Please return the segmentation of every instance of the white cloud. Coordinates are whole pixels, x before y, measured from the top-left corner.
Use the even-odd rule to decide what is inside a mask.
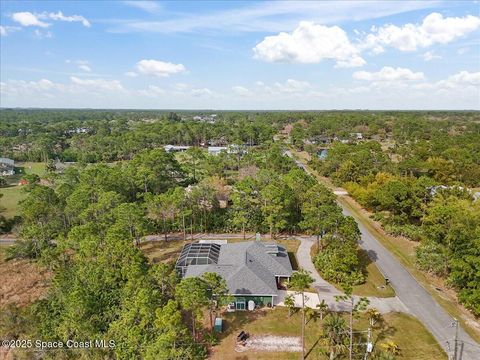
[[[425,78],[423,72],[414,72],[410,69],[397,67],[398,68],[394,68],[386,66],[388,67],[383,67],[380,71],[376,72],[358,71],[353,73],[353,78],[359,80],[369,81],[376,82],[381,82],[408,81],[412,81],[421,80]]]
[[[472,87],[476,88],[478,94],[480,95],[480,91],[478,87],[480,86],[480,72],[472,73],[465,71],[460,72],[450,76],[446,79],[438,82],[434,84],[434,87],[444,89],[457,89],[471,86]]]
[[[79,85],[85,87],[102,90],[115,91],[120,91],[124,90],[122,85],[121,85],[120,81],[116,80],[94,79],[81,79],[77,77],[73,76],[69,78],[73,84]]]
[[[65,16],[61,11],[56,12],[58,13],[44,13],[40,15],[40,18],[48,18],[52,20],[70,22],[81,22],[83,26],[88,27],[92,26],[91,25],[90,23],[85,17],[78,15]]]
[[[82,70],[86,72],[91,72],[91,70],[90,66],[86,65],[80,65],[78,66],[80,70]]]
[[[252,92],[248,89],[242,86],[234,86],[233,85],[232,90],[236,95],[240,96],[247,97],[252,95]]]
[[[134,1],[123,1],[123,3],[129,6],[137,8],[147,12],[154,13],[160,10],[161,6],[155,1],[150,1],[152,0],[146,1],[136,0]]]
[[[51,24],[42,21],[35,15],[29,12],[18,12],[12,14],[12,19],[16,22],[23,26],[27,27],[28,26],[36,26],[45,28],[50,26]]]
[[[0,36],[6,36],[10,33],[20,30],[22,29],[20,27],[12,26],[1,26],[0,24]]]
[[[160,77],[167,77],[173,74],[181,73],[187,71],[183,64],[174,64],[169,62],[165,62],[156,60],[147,60],[145,59],[140,61],[136,64],[136,68],[140,73],[148,75],[152,75]]]
[[[341,67],[355,67],[365,65],[365,60],[360,57],[358,49],[350,42],[345,31],[337,26],[328,27],[303,20],[296,29],[291,33],[282,32],[277,35],[265,37],[263,41],[256,45],[253,49],[255,58],[270,62],[305,63],[317,63],[325,59],[331,59],[336,61],[336,66]]]
[[[436,44],[445,44],[464,36],[480,27],[480,17],[469,15],[462,17],[444,17],[438,13],[431,13],[423,19],[422,25],[409,23],[400,27],[391,24],[372,29],[373,33],[368,35],[364,40],[363,48],[372,48],[375,53],[383,51],[383,46],[388,46],[393,47],[402,51],[414,51],[420,48],[424,48]]]
[[[191,95],[196,97],[211,96],[214,94],[210,89],[206,88],[199,88],[197,89],[192,89],[191,91]]]
[[[130,77],[137,77],[138,75],[137,73],[132,71],[127,71],[129,72],[125,72],[125,76]]]
[[[47,79],[42,79],[38,81],[11,80],[7,82],[2,83],[2,93],[10,95],[20,95],[18,96],[44,93],[48,93],[53,90],[64,90],[64,86],[61,84],[55,83]]]
[[[192,88],[192,85],[184,83],[177,83],[173,85],[173,89],[180,92],[185,91]]]
[[[139,90],[138,93],[143,96],[152,97],[152,98],[160,96],[165,94],[166,92],[165,90],[160,88],[160,87],[152,85],[149,85],[147,89],[145,90]]]
[[[288,94],[298,93],[302,92],[308,88],[312,87],[311,86],[308,82],[304,81],[299,81],[292,79],[288,79],[285,83],[281,83],[277,82],[274,85],[277,90],[282,93],[290,93]]]
[[[434,52],[430,51],[426,51],[422,56],[425,61],[430,61],[436,59],[440,59],[443,58],[439,55],[434,54]]]
[[[25,27],[30,26],[34,26],[38,27],[47,28],[53,24],[45,22],[41,20],[49,20],[69,22],[80,22],[86,27],[90,27],[91,25],[89,21],[85,17],[78,15],[65,16],[60,10],[56,13],[49,13],[45,12],[36,14],[29,12],[21,12],[13,13],[11,17],[16,22]]]
[[[436,1],[391,1],[374,0],[370,1],[336,1],[334,6],[328,1],[279,1],[247,2],[243,5],[223,10],[203,12],[185,12],[177,13],[164,20],[158,20],[130,19],[119,22],[107,31],[116,32],[152,32],[167,33],[186,32],[197,33],[203,31],[224,33],[229,32],[247,32],[276,33],[294,28],[301,21],[310,21],[316,23],[329,24],[344,23],[351,20],[358,21],[383,17],[423,9],[428,9],[439,5]]]
[[[38,30],[40,29],[35,29],[33,33],[35,37],[39,39],[48,38],[52,38],[53,36],[52,32],[48,31],[43,31],[45,32]]]

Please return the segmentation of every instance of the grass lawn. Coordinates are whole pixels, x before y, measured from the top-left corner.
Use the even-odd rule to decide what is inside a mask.
[[[25,197],[22,191],[22,186],[18,186],[18,183],[24,174],[38,174],[41,178],[45,173],[45,164],[40,162],[26,162],[24,163],[16,163],[16,175],[7,177],[6,178],[8,186],[0,188],[0,193],[4,195],[0,200],[0,207],[5,209],[3,214],[7,219],[19,214],[18,202]]]
[[[184,244],[188,243],[190,241],[176,240],[171,240],[166,242],[164,241],[154,241],[142,243],[139,247],[142,251],[145,256],[152,262],[156,263],[160,262],[164,263],[171,262],[175,262],[179,255]]]
[[[20,200],[24,198],[25,195],[22,190],[21,186],[15,185],[17,186],[12,186],[0,188],[0,193],[4,195],[0,199],[0,207],[5,210],[1,213],[7,218],[11,218],[19,214],[19,208],[18,204]]]
[[[365,251],[359,248],[360,258],[363,263],[366,269],[366,276],[365,283],[359,285],[353,286],[353,294],[356,295],[361,296],[388,297],[394,297],[395,293],[394,289],[389,285],[385,286],[385,282],[384,277],[374,263],[370,261]],[[311,251],[312,258],[316,251],[317,246],[314,244]],[[332,282],[329,282],[333,285],[338,289],[341,290],[340,285]]]
[[[211,359],[274,359],[278,360],[291,359],[296,359],[300,358],[300,353],[276,352],[255,352],[249,351],[238,353],[234,351],[236,338],[239,332],[243,330],[254,336],[274,335],[281,336],[301,336],[301,316],[299,312],[289,317],[287,308],[278,307],[274,310],[269,309],[252,312],[245,312],[226,313],[222,315],[224,322],[224,332],[219,335],[220,341],[219,345],[213,347]],[[373,330],[373,339],[376,346],[388,340],[394,341],[400,347],[400,353],[396,359],[435,360],[446,359],[446,356],[433,337],[417,319],[404,314],[394,313],[384,315],[384,326],[380,329]],[[315,321],[311,320],[306,326],[305,332],[306,336],[305,340],[307,359],[324,359],[328,358],[323,354],[326,348],[322,333],[321,320]],[[368,326],[368,322],[363,314],[354,326],[354,330],[363,332]],[[354,342],[363,342],[366,340],[355,337]]]
[[[385,279],[375,264],[371,262],[368,256],[364,250],[360,250],[361,254],[360,257],[366,264],[366,269],[367,275],[365,283],[360,285],[354,286],[353,291],[354,295],[364,296],[387,297],[391,297],[395,296],[395,292],[393,288],[389,285],[385,285]]]

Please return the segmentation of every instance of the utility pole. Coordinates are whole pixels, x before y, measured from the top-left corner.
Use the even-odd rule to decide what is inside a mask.
[[[366,349],[364,357],[364,360],[367,360],[368,354],[371,353],[372,349],[372,345],[370,341],[371,339],[371,327],[368,328],[367,338]]]
[[[452,324],[455,328],[454,346],[454,355],[453,359],[456,360],[457,360],[457,355],[458,331],[458,321],[455,317],[454,319],[454,323]]]
[[[350,325],[349,344],[349,360],[352,360],[353,358],[353,320],[354,302],[354,298],[352,294],[351,296],[351,301],[350,320]]]

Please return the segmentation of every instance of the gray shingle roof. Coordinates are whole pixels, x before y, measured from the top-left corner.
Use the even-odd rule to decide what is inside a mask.
[[[283,247],[273,243],[268,244],[256,241],[222,244],[221,246],[217,264],[201,265],[190,265],[186,267],[185,277],[200,276],[206,272],[216,272],[225,279],[231,294],[254,295],[271,295],[276,296],[278,292],[276,282],[275,276],[290,277],[293,271],[286,251]]]

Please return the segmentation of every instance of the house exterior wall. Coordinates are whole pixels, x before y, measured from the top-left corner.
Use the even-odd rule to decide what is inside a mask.
[[[267,306],[267,304],[271,304],[272,306],[272,296],[253,296],[237,295],[239,296],[234,296],[235,300],[235,302],[238,300],[245,300],[246,308],[247,310],[248,305],[248,301],[252,300],[254,301],[256,305],[258,305],[262,307]]]

